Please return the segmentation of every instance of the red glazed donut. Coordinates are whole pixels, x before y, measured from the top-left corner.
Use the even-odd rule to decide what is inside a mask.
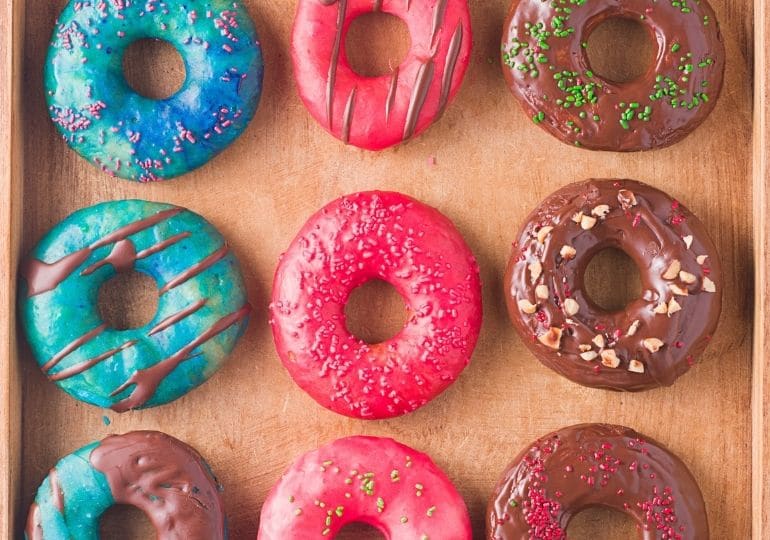
[[[424,131],[441,115],[458,90],[469,63],[472,38],[469,12],[466,0],[299,0],[292,38],[292,54],[295,75],[300,95],[313,117],[329,132],[346,143],[370,150],[379,150],[396,145]],[[404,19],[411,36],[412,46],[405,60],[389,75],[377,77],[364,77],[354,72],[348,62],[345,47],[345,37],[352,21],[360,15],[378,10]]]
[[[296,461],[272,490],[262,508],[258,540],[325,540],[333,538],[347,524],[356,522],[368,524],[380,530],[387,539],[432,540],[472,540],[468,511],[463,500],[450,481],[428,456],[390,439],[357,436],[338,440],[317,450],[309,452]]]
[[[436,210],[402,194],[389,192],[362,192],[338,199],[322,209],[307,222],[281,259],[276,272],[271,307],[273,333],[278,353],[293,379],[321,405],[343,415],[369,419],[388,418],[408,413],[424,405],[448,387],[468,364],[478,336],[482,315],[479,270],[473,255],[452,223]],[[406,301],[408,318],[404,328],[394,338],[376,345],[367,344],[350,333],[346,327],[344,308],[350,294],[355,288],[372,279],[380,279],[393,285]]]

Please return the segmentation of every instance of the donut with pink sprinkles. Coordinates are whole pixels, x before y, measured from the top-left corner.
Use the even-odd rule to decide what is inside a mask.
[[[311,217],[282,256],[275,275],[271,308],[271,324],[278,354],[295,382],[321,405],[337,413],[355,418],[372,419],[390,418],[409,413],[425,405],[452,384],[468,364],[478,337],[482,316],[480,273],[475,257],[452,222],[436,210],[400,193],[371,191],[353,194],[333,201]],[[407,318],[404,326],[395,337],[378,344],[368,344],[347,330],[344,308],[353,289],[375,278],[393,285],[406,302]]]

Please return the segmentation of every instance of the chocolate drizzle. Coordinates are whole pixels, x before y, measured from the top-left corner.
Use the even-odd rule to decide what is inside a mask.
[[[52,381],[59,381],[64,380],[82,373],[109,358],[137,344],[138,340],[131,340],[118,347],[109,350],[95,357],[78,364],[66,368],[54,374],[48,374],[48,379]]]
[[[137,371],[124,383],[112,392],[111,396],[116,396],[131,386],[135,385],[129,396],[110,407],[117,412],[124,412],[128,410],[138,408],[145,404],[154,394],[161,382],[184,361],[189,359],[193,350],[212,339],[247,317],[251,311],[251,306],[247,304],[239,310],[224,317],[192,341],[171,356],[145,369]]]
[[[343,119],[343,134],[342,139],[345,144],[349,143],[350,137],[350,132],[355,102],[356,88],[354,87],[351,91],[347,101]]]
[[[65,347],[58,353],[42,366],[42,370],[46,373],[52,369],[63,359],[71,353],[93,339],[106,330],[107,326],[103,324],[90,331],[74,340]]]
[[[441,92],[439,104],[439,116],[443,114],[447,104],[452,82],[456,67],[458,58],[461,48],[463,37],[463,28],[461,23],[458,23],[457,27],[452,37],[447,53],[442,80]]]
[[[229,253],[229,247],[225,244],[216,251],[201,261],[191,266],[187,269],[167,282],[160,290],[160,294],[164,294],[170,290],[179,286],[209,268],[222,259]]]
[[[334,0],[338,5],[338,14],[336,26],[336,32],[327,79],[326,99],[327,119],[329,130],[333,129],[333,107],[336,83],[336,76],[341,48],[341,44],[343,32],[347,9],[347,0]],[[332,5],[325,2],[329,0],[320,0],[326,5]]]
[[[376,12],[380,11],[382,7],[382,0],[374,0],[373,7],[373,11]]]
[[[195,313],[205,305],[207,301],[206,299],[201,299],[182,310],[164,319],[155,326],[149,331],[148,335],[152,336],[172,326],[178,322]]]
[[[400,71],[400,67],[396,67],[392,74],[389,86],[388,93],[385,105],[385,114],[386,124],[389,123],[391,113],[392,109],[396,96],[397,90]]]
[[[430,40],[431,46],[435,43],[437,36],[443,25],[444,20],[447,6],[447,0],[438,0],[438,1],[434,9],[434,13],[432,23]]]
[[[44,540],[41,520],[40,509],[39,505],[33,501],[28,516],[25,530],[26,540]]]
[[[435,70],[435,65],[432,58],[420,65],[415,81],[414,86],[407,113],[404,130],[403,139],[407,140],[414,134],[419,117],[426,100],[429,89],[432,82]]]
[[[189,540],[224,540],[226,536],[225,516],[217,482],[199,454],[189,446],[167,435],[156,432],[134,432],[123,435],[106,437],[91,453],[89,459],[92,466],[106,477],[115,503],[135,506],[146,514],[156,529],[158,540],[182,539]]]

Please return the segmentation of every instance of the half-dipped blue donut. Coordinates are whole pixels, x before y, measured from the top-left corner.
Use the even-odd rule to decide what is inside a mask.
[[[231,0],[71,0],[60,15],[49,48],[45,71],[45,86],[50,116],[63,137],[74,150],[107,173],[131,180],[148,181],[168,179],[202,166],[236,139],[254,115],[261,95],[263,74],[263,57],[254,25],[243,5]],[[174,46],[183,59],[187,77],[180,90],[167,99],[153,100],[136,93],[125,80],[122,62],[127,46],[144,38],[164,40]]]
[[[75,398],[100,407],[108,407],[118,412],[155,406],[173,401],[204,382],[220,367],[245,329],[250,311],[239,263],[218,231],[202,217],[181,207],[137,200],[105,202],[77,211],[59,224],[45,236],[22,266],[19,296],[22,323],[35,358],[48,378]],[[99,288],[117,273],[132,270],[141,272],[153,278],[159,289],[158,309],[152,321],[145,326],[123,330],[108,328],[97,309]]]

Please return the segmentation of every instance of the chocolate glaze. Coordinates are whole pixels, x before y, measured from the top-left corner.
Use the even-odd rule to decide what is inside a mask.
[[[91,452],[90,461],[93,467],[105,475],[116,503],[132,505],[143,511],[154,525],[159,540],[224,540],[226,536],[224,510],[219,491],[218,483],[199,454],[189,446],[167,435],[157,432],[141,431],[106,438]]]
[[[40,511],[39,505],[33,502],[29,511],[25,528],[25,540],[43,540],[43,534]]]
[[[625,427],[600,424],[584,424],[565,428],[541,438],[520,454],[505,471],[488,503],[487,520],[487,540],[561,540],[567,538],[567,527],[572,517],[588,507],[603,506],[628,514],[636,521],[640,540],[705,540],[709,538],[708,520],[702,495],[696,482],[684,463],[658,443]]]
[[[550,196],[531,213],[518,235],[505,277],[507,306],[512,322],[526,345],[542,363],[566,377],[585,386],[618,390],[638,391],[671,384],[691,367],[708,343],[716,327],[721,309],[722,277],[718,254],[702,223],[682,205],[657,189],[633,180],[592,180],[566,186]],[[621,248],[637,265],[641,273],[642,295],[620,312],[608,313],[595,304],[587,295],[583,281],[586,268],[594,255],[605,248]],[[676,260],[680,266],[672,280],[663,277]],[[586,226],[595,220],[595,225],[586,230],[572,219],[584,215]],[[574,256],[563,250],[565,246],[575,248]],[[547,293],[547,298],[538,297],[538,291]]]
[[[634,151],[668,146],[679,141],[701,124],[713,109],[722,88],[725,62],[725,50],[714,11],[706,0],[685,2],[638,0],[598,0],[581,4],[535,0],[514,0],[504,27],[502,50],[502,67],[507,83],[524,108],[536,123],[563,142],[595,150]],[[592,73],[584,45],[595,28],[608,19],[619,17],[642,21],[658,48],[655,62],[640,78],[624,83],[616,83]],[[568,16],[560,9],[565,6],[572,9]],[[566,34],[556,36],[556,27]],[[546,28],[537,30],[538,23],[543,23]],[[644,119],[645,107],[650,114]],[[624,114],[630,115],[625,125]]]

